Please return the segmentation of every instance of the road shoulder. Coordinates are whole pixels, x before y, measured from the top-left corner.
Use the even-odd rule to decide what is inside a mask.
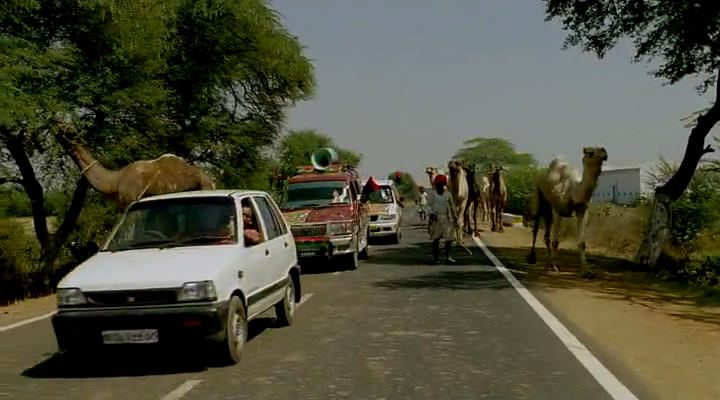
[[[54,295],[47,296],[31,299],[27,299],[11,305],[0,307],[0,327],[6,327],[27,320],[45,315],[56,310],[56,299]]]
[[[571,251],[566,251],[560,267],[569,270],[558,275],[543,272],[545,249],[540,247],[538,265],[532,267],[526,264],[524,259],[530,239],[529,231],[521,228],[507,228],[504,234],[484,232],[480,237],[488,246],[513,272],[534,295],[564,322],[571,326],[579,337],[586,338],[589,346],[597,349],[621,369],[634,376],[645,389],[650,388],[651,396],[660,400],[684,398],[707,400],[720,398],[720,382],[715,377],[720,366],[720,311],[717,307],[699,305],[680,296],[672,296],[650,281],[643,281],[617,271],[602,273],[598,279],[587,281],[578,278]],[[606,267],[611,261],[591,256],[591,261]],[[565,247],[574,245],[572,239]]]

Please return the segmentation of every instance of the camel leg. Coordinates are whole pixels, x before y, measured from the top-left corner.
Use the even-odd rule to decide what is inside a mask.
[[[498,223],[499,231],[500,233],[504,232],[504,228],[503,215],[504,207],[501,205],[499,208],[499,212]]]
[[[550,251],[550,265],[556,273],[560,271],[556,263],[556,257],[559,246],[559,241],[561,226],[561,222],[559,214],[553,211],[552,214],[552,218],[555,223],[553,223],[550,235],[551,242]]]
[[[587,262],[586,257],[585,229],[587,222],[587,218],[588,214],[584,211],[578,211],[576,216],[576,220],[577,226],[576,225],[577,239],[577,250],[579,255],[581,266],[581,276],[590,278],[595,275]]]
[[[478,225],[478,212],[480,208],[481,204],[478,200],[474,205],[473,211],[473,215],[474,233],[477,236],[482,230]]]
[[[536,255],[535,251],[537,235],[539,230],[539,223],[540,219],[538,215],[535,215],[530,217],[533,221],[533,236],[531,248],[529,253],[526,259],[529,264],[536,264]]]

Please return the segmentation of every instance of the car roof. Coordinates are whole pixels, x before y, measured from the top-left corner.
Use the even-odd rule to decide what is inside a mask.
[[[267,193],[262,191],[254,190],[221,189],[216,189],[214,190],[203,190],[189,191],[170,193],[146,197],[138,201],[139,202],[170,199],[190,198],[199,197],[225,197],[247,195],[267,195]]]

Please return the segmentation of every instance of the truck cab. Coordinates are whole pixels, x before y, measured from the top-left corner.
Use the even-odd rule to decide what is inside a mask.
[[[351,168],[335,165],[320,171],[311,166],[299,167],[296,175],[289,178],[281,200],[281,209],[285,219],[290,224],[300,262],[319,257],[339,261],[347,269],[356,269],[360,260],[368,257],[369,206],[361,200],[361,188],[357,172]]]

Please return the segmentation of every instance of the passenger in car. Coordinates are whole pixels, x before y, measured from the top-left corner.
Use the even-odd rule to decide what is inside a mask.
[[[242,203],[243,221],[244,237],[245,245],[248,247],[258,244],[262,241],[262,237],[260,233],[258,228],[257,221],[253,212],[252,206],[244,199]]]

